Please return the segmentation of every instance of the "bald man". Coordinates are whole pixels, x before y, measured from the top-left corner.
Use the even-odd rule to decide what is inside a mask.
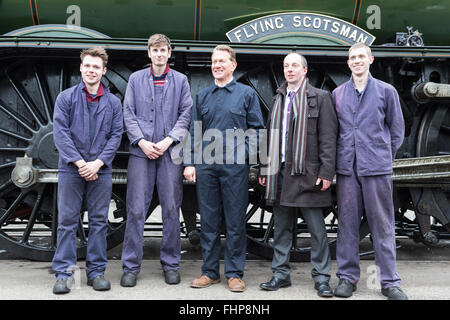
[[[337,119],[331,95],[328,91],[315,88],[308,83],[307,74],[307,60],[298,53],[290,53],[285,57],[283,62],[285,81],[279,88],[269,115],[267,125],[269,141],[269,153],[272,157],[267,168],[268,175],[259,177],[260,184],[267,187],[265,197],[269,205],[273,205],[274,229],[274,253],[272,263],[273,276],[271,280],[260,284],[261,289],[272,291],[291,285],[289,260],[294,227],[297,222],[297,212],[299,211],[306,222],[311,236],[311,250],[312,276],[317,294],[321,297],[330,297],[334,295],[329,285],[331,260],[323,214],[323,208],[331,205],[332,199],[330,186],[334,176],[337,132]]]

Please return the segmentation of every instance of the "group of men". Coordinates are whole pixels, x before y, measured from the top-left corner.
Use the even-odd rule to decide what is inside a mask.
[[[244,140],[245,146],[226,136],[229,131],[255,131],[257,139],[267,138],[268,162],[261,167],[259,182],[265,189],[265,199],[273,208],[274,232],[272,269],[273,275],[269,281],[260,284],[260,289],[272,291],[291,285],[289,260],[294,226],[299,212],[307,223],[311,238],[312,276],[318,295],[322,297],[350,297],[359,279],[359,227],[364,210],[367,217],[373,238],[376,264],[379,268],[382,293],[390,299],[408,299],[400,287],[400,279],[396,271],[396,261],[392,188],[392,162],[403,139],[404,125],[398,95],[392,86],[372,77],[368,70],[374,59],[367,44],[357,43],[349,49],[348,65],[352,73],[350,80],[334,90],[333,94],[309,85],[307,60],[299,53],[290,53],[283,60],[285,82],[278,88],[265,125],[256,92],[232,77],[237,65],[235,50],[226,45],[219,45],[212,52],[210,68],[215,82],[197,93],[194,108],[187,76],[168,67],[171,54],[170,38],[161,34],[153,34],[148,41],[149,67],[134,73],[130,76],[122,107],[120,102],[100,81],[106,72],[107,54],[102,47],[82,50],[80,70],[82,79],[79,85],[62,91],[56,101],[54,112],[54,140],[59,152],[57,249],[53,259],[53,267],[57,279],[53,289],[54,294],[68,293],[70,289],[69,279],[76,264],[76,234],[84,198],[88,212],[89,226],[86,265],[88,284],[96,290],[110,290],[110,282],[103,277],[107,265],[106,244],[108,213],[112,187],[112,161],[121,141],[124,125],[130,143],[127,176],[127,220],[122,255],[123,273],[119,284],[124,287],[135,287],[142,263],[144,224],[155,186],[162,209],[163,233],[160,249],[160,259],[166,284],[180,284],[179,266],[181,255],[179,211],[183,195],[182,178],[195,182],[201,220],[200,238],[203,260],[201,275],[189,283],[192,288],[204,288],[220,282],[220,263],[222,222],[225,226],[224,272],[230,291],[241,292],[247,287],[243,281],[246,251],[245,217],[248,204],[249,139]],[[338,220],[337,259],[339,284],[333,292],[329,285],[331,261],[322,208],[332,205],[331,184],[336,173],[337,179]],[[196,126],[204,135],[212,131],[216,140],[226,141],[222,148],[214,150],[214,160],[203,158],[198,161],[176,162],[175,146],[188,144],[194,157],[211,153],[211,140],[194,141]],[[245,161],[238,161],[243,151]]]

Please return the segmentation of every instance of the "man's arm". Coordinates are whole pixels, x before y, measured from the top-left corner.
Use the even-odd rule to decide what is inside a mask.
[[[391,142],[392,160],[394,160],[397,151],[400,147],[403,141],[404,137],[404,129],[405,131],[404,123],[404,119],[400,103],[398,94],[394,87],[391,87],[391,90],[387,90],[387,96],[386,123],[389,128],[390,133],[391,137]]]
[[[181,89],[180,104],[178,108],[178,112],[179,116],[174,126],[168,135],[173,141],[182,142],[184,138],[187,134],[191,122],[193,101],[191,96],[190,87],[187,79],[184,75]]]
[[[69,103],[65,94],[64,93],[60,93],[57,98],[55,104],[53,120],[53,128],[54,142],[59,152],[60,156],[66,164],[73,163],[80,160],[84,161],[81,155],[76,147],[75,147],[70,130],[70,125],[69,121],[70,117],[70,112]]]
[[[319,107],[318,132],[319,153],[319,160],[320,166],[318,176],[323,182],[322,191],[326,190],[331,184],[335,173],[336,149],[338,126],[338,122],[336,113],[331,94],[328,92],[318,97]],[[320,183],[319,179],[316,184]]]
[[[137,122],[135,110],[136,108],[134,96],[135,96],[134,82],[134,78],[133,74],[129,79],[129,81],[127,86],[123,103],[123,115],[126,132],[130,142],[132,143],[140,139],[145,138]]]

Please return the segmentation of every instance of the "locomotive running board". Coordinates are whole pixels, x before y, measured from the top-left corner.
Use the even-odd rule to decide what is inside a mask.
[[[414,158],[398,159],[394,161],[392,179],[396,187],[419,187],[450,188],[450,155],[444,156],[437,156]],[[16,159],[16,165],[12,172],[11,177],[14,184],[21,188],[27,188],[39,183],[58,183],[58,169],[39,169],[32,166],[32,158],[24,157]],[[127,169],[113,169],[112,176],[113,184],[127,184]],[[257,174],[253,168],[250,173],[250,180],[254,180]],[[185,180],[183,184],[191,184]]]

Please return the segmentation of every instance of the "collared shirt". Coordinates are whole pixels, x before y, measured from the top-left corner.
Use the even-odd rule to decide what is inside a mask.
[[[167,75],[170,70],[169,64],[166,64],[166,66],[165,70],[162,75],[156,77],[153,71],[152,65],[150,65],[150,69],[153,76],[153,82],[154,86],[164,86],[165,82],[165,79]]]
[[[298,87],[293,90],[287,88],[287,90],[285,98],[283,114],[282,127],[282,137],[281,158],[281,162],[285,162],[286,143],[287,131],[288,129],[286,125],[287,121],[288,113],[288,108],[290,101],[290,100],[289,96],[291,92],[297,93],[298,89],[299,89],[300,85]],[[292,105],[291,108],[292,110]]]
[[[88,92],[86,85],[83,80],[83,85],[84,85],[83,89],[86,93],[86,97],[89,116],[89,133],[91,144],[93,141],[96,128],[97,116],[97,112],[100,100],[100,98],[104,95],[104,91],[102,83],[100,81],[99,87],[96,94],[92,94]]]
[[[222,85],[218,84],[217,80],[215,78],[215,84],[217,87],[221,87],[221,88],[225,87],[234,80],[234,77],[231,77],[231,78],[227,83]]]
[[[100,81],[99,87],[97,91],[96,95],[92,96],[88,91],[85,83],[82,80],[83,85],[82,89],[84,90],[86,94],[86,98],[88,102],[97,102],[97,104],[100,100],[100,97],[104,95],[104,89],[102,84]]]

